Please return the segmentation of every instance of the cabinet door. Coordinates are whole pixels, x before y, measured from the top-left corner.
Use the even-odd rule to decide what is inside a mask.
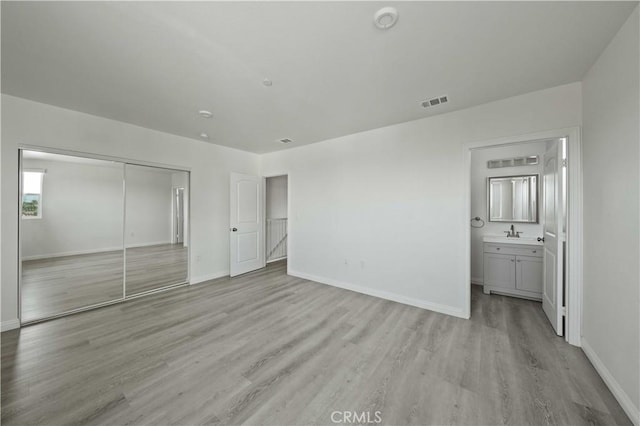
[[[484,285],[501,287],[514,289],[515,287],[516,274],[515,267],[515,256],[486,253],[484,253]]]
[[[516,256],[516,288],[520,290],[542,293],[543,271],[543,259],[534,257],[524,256]]]

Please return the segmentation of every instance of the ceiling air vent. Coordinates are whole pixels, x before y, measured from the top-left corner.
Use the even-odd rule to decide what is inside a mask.
[[[448,102],[448,98],[447,94],[442,96],[436,97],[431,99],[423,100],[421,104],[423,108],[426,108],[440,105]]]
[[[288,144],[293,142],[293,140],[288,138],[282,138],[277,141],[284,144]]]

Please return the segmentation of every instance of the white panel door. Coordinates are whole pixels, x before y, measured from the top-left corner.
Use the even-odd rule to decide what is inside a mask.
[[[544,253],[542,305],[544,311],[558,336],[563,334],[563,255],[562,246],[563,242],[562,227],[563,215],[561,202],[562,198],[562,187],[561,183],[562,167],[561,144],[555,140],[548,148],[544,156],[543,198],[544,230]]]
[[[230,275],[234,276],[255,270],[265,266],[264,239],[264,230],[263,223],[264,211],[262,191],[262,177],[235,173],[231,173],[230,182]]]

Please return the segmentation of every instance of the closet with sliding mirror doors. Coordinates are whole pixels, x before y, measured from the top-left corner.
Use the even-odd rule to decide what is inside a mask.
[[[20,313],[21,323],[26,324],[91,309],[186,284],[189,280],[188,230],[189,222],[189,171],[138,164],[123,161],[58,152],[22,149],[20,153],[19,261]]]

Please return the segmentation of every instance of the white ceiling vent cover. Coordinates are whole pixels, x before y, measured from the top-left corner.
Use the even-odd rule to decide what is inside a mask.
[[[447,95],[444,95],[430,99],[425,100],[421,102],[422,107],[425,108],[431,107],[433,106],[437,106],[448,102],[448,97]]]
[[[278,139],[278,142],[285,144],[288,144],[293,142],[293,140],[289,138],[281,138],[283,139]]]

